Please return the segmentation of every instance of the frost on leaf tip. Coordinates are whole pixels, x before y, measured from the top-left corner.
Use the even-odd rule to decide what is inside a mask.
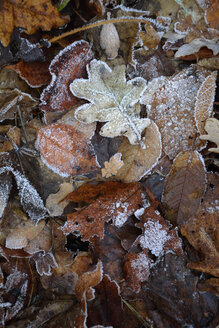
[[[139,99],[146,87],[146,81],[142,78],[136,78],[127,82],[125,78],[125,65],[119,65],[112,69],[104,62],[95,60],[92,60],[87,68],[88,74],[88,79],[76,79],[71,83],[70,88],[71,92],[76,96],[88,100],[90,103],[82,105],[75,111],[75,118],[85,124],[97,121],[102,122],[106,122],[100,130],[100,135],[107,137],[126,136],[131,144],[141,144],[141,134],[145,128],[149,126],[150,122],[147,118],[140,118],[140,106],[138,103]]]

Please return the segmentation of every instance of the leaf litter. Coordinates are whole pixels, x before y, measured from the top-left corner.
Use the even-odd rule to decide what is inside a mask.
[[[3,62],[21,69],[20,75],[27,78],[29,85],[18,79],[16,73],[5,69],[0,72],[0,108],[2,115],[0,138],[1,148],[1,186],[0,193],[1,213],[0,246],[1,322],[9,326],[41,326],[139,328],[143,323],[148,327],[216,327],[217,313],[218,276],[217,195],[218,184],[216,148],[205,149],[208,140],[217,144],[217,99],[214,103],[215,94],[217,61],[215,55],[218,51],[216,23],[214,13],[206,4],[192,1],[188,3],[174,2],[170,4],[160,0],[159,9],[149,1],[143,5],[148,11],[136,10],[110,2],[93,5],[82,3],[77,4],[77,15],[66,2],[65,12],[71,13],[71,23],[63,28],[68,32],[71,24],[81,34],[73,34],[64,40],[65,33],[55,38],[61,31],[39,32],[32,36],[22,33],[22,38],[13,34],[7,53],[14,52],[12,57],[25,60],[16,64],[10,59],[3,58]],[[106,39],[109,48],[100,49],[101,28],[107,36],[114,23],[114,38]],[[47,70],[48,62],[38,62],[54,56],[50,65],[51,81]],[[9,41],[10,30],[2,38],[4,44]],[[190,63],[197,58],[204,58],[198,65]],[[32,49],[36,51],[37,60],[34,67]],[[33,87],[49,83],[44,90]],[[33,22],[35,31],[39,26],[36,18]],[[107,21],[109,5],[112,20]],[[40,74],[45,63],[47,74]],[[13,41],[17,40],[17,49],[13,49]],[[51,37],[51,44],[42,40]],[[144,8],[138,0],[137,7]],[[82,22],[85,17],[87,21],[85,27]],[[31,75],[32,66],[36,73]],[[20,287],[20,294],[14,291]],[[211,1],[212,9],[216,1]],[[82,20],[79,24],[78,12]],[[180,61],[176,60],[181,53]]]

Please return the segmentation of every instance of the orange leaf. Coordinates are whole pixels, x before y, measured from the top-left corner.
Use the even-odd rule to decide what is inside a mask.
[[[98,164],[97,164],[95,155],[93,153],[93,148],[89,143],[90,141],[83,133],[78,131],[69,125],[59,124],[53,124],[41,128],[38,132],[36,144],[40,152],[42,159],[45,163],[50,168],[57,173],[63,176],[85,174],[98,169]]]
[[[87,75],[86,70],[86,66],[93,58],[93,53],[89,44],[85,41],[81,40],[82,41],[77,41],[68,46],[60,52],[53,60],[50,65],[49,70],[52,76],[52,80],[48,87],[44,90],[41,96],[41,109],[44,111],[59,111],[70,110],[79,100],[70,91],[69,87],[73,80],[77,78],[86,77]]]
[[[32,87],[39,87],[41,86],[49,83],[51,78],[48,67],[49,67],[49,63],[47,62],[34,62],[28,63],[21,60],[21,61],[14,65],[7,66],[7,68],[11,69],[18,73],[20,77],[24,80]]]
[[[0,3],[0,40],[5,48],[9,44],[11,35],[13,31],[14,27],[20,27],[24,29],[27,34],[32,34],[36,32],[39,28],[49,31],[54,27],[58,27],[64,25],[69,21],[68,17],[61,17],[56,7],[57,6],[52,5],[51,1],[45,0],[37,0],[39,1],[29,0],[24,1],[22,0],[13,0],[15,1],[2,0]]]
[[[210,0],[208,6],[207,10],[206,8],[205,16],[206,20],[210,27],[211,28],[218,30],[219,30],[219,7],[218,0]]]
[[[96,193],[99,193],[98,197],[95,202],[80,211],[67,215],[67,222],[63,228],[63,233],[69,233],[73,231],[80,231],[83,240],[88,240],[95,235],[100,237],[98,238],[103,238],[104,232],[104,222],[108,222],[111,218],[113,220],[113,224],[119,227],[125,223],[129,216],[133,214],[141,205],[142,201],[142,196],[141,185],[137,183],[124,184],[115,182],[107,182],[103,185],[98,185],[94,186],[92,191],[94,196],[94,188],[96,188]],[[91,199],[91,196],[86,197],[86,185],[84,185],[80,188],[83,188],[85,195],[84,199]],[[103,193],[100,188],[105,189]],[[88,192],[90,188],[88,186]],[[113,186],[110,189],[109,186]]]

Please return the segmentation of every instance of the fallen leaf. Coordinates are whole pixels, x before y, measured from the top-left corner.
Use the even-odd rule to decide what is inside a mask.
[[[191,66],[170,77],[159,77],[149,82],[143,96],[142,97],[141,102],[147,106],[148,116],[151,119],[157,124],[162,138],[162,144],[164,152],[172,159],[181,152],[189,149],[193,146],[194,148],[194,139],[196,139],[197,130],[195,122],[194,111],[198,90],[210,72],[204,69]],[[198,149],[204,145],[196,140],[195,147]]]
[[[63,25],[68,22],[68,17],[61,17],[56,7],[50,1],[42,0],[38,1],[37,3],[31,0],[29,0],[24,4],[22,1],[18,0],[13,1],[13,3],[7,0],[1,1],[0,24],[1,27],[0,32],[0,39],[4,47],[9,44],[11,35],[13,31],[14,27],[19,27],[24,29],[27,34],[33,34],[40,28],[43,30],[50,30],[54,27],[58,27]]]
[[[33,62],[29,63],[22,60],[17,63],[18,64],[7,66],[8,69],[11,69],[18,73],[20,77],[21,78],[27,82],[27,83],[30,87],[34,87],[36,88],[49,83],[51,78],[48,68],[50,63],[46,62]]]
[[[206,177],[204,161],[201,155],[196,151],[187,151],[178,155],[175,160],[172,168],[166,180],[164,188],[163,201],[166,208],[166,215],[167,219],[175,225],[179,225],[180,226],[188,221],[190,217],[194,215],[198,208],[200,204],[201,198],[203,196],[205,189]]]
[[[208,23],[210,28],[214,29],[219,30],[219,11],[218,1],[216,0],[209,0],[206,11],[205,12],[205,18],[207,22]]]
[[[63,176],[75,175],[79,175],[88,173],[98,169],[98,165],[89,138],[87,138],[85,134],[76,130],[76,129],[69,125],[59,124],[54,124],[43,127],[39,130],[37,136],[36,145],[40,153],[42,159],[45,164],[51,169],[55,172]]]
[[[8,200],[12,186],[12,179],[11,175],[7,172],[0,175],[0,218],[1,218],[4,212],[6,205],[7,207]]]
[[[51,216],[57,216],[62,215],[63,212],[65,207],[69,204],[69,201],[64,199],[67,195],[73,191],[73,188],[72,183],[70,183],[64,182],[60,187],[59,191],[55,194],[50,194],[47,199],[46,202],[46,207],[48,211]]]
[[[138,181],[144,176],[151,171],[151,170],[157,163],[161,155],[162,146],[161,141],[161,136],[157,126],[152,120],[149,126],[143,134],[142,142],[143,142],[145,147],[143,148],[139,145],[130,145],[128,141],[125,138],[118,150],[119,153],[122,153],[122,158],[124,165],[117,171],[116,178],[126,183]]]
[[[217,119],[213,118],[210,118],[206,120],[205,127],[204,126],[205,132],[206,130],[208,134],[206,135],[200,135],[199,139],[200,138],[202,140],[208,140],[213,142],[216,143],[217,147],[215,148],[209,148],[208,150],[212,152],[219,153],[219,122]]]
[[[211,274],[216,277],[219,277],[219,236],[218,232],[219,227],[218,216],[218,210],[217,199],[213,204],[204,202],[199,208],[196,214],[188,221],[181,228],[181,232],[183,236],[185,236],[195,249],[203,254],[204,259],[198,263],[190,262],[188,265],[189,268]]]
[[[35,262],[37,273],[41,276],[45,275],[50,276],[52,268],[54,268],[58,266],[54,256],[52,253],[53,252],[44,253],[46,252],[38,252],[32,257]]]
[[[112,188],[108,189],[102,194],[100,185],[96,185],[95,187],[99,194],[95,201],[83,209],[72,214],[67,215],[67,221],[62,229],[65,234],[75,231],[80,231],[83,240],[87,240],[96,235],[101,239],[104,235],[104,222],[113,221],[114,226],[120,227],[127,221],[128,217],[134,213],[139,207],[142,201],[142,193],[140,183],[135,183],[125,184],[114,182],[105,182],[105,187],[108,188],[112,185]],[[86,193],[86,184],[81,187],[85,193],[84,202],[87,198]],[[89,192],[89,186],[88,188],[88,194]],[[80,187],[79,192],[80,194]]]
[[[104,165],[105,167],[101,169],[102,178],[103,177],[104,177],[108,178],[112,176],[117,174],[118,170],[122,167],[124,163],[121,159],[122,154],[121,153],[117,153],[111,157],[109,161],[110,162],[104,162]]]
[[[149,256],[147,250],[146,250],[139,253],[130,252],[125,256],[123,269],[126,281],[127,281],[129,287],[131,288],[137,293],[140,291],[141,287],[141,283],[142,283],[148,280],[150,273],[150,269],[151,265],[153,262]]]
[[[35,239],[38,234],[40,234],[43,229],[45,225],[45,221],[42,221],[36,225],[33,222],[29,221],[23,221],[17,226],[8,234],[6,238],[6,242],[5,246],[8,248],[13,249],[21,249],[27,246],[31,240]]]
[[[93,53],[89,44],[83,40],[74,42],[59,52],[59,53],[52,61],[49,67],[49,70],[52,76],[51,82],[41,95],[41,104],[40,109],[46,112],[49,111],[59,111],[70,110],[79,100],[73,96],[69,89],[70,84],[74,79],[82,77],[86,77],[86,66],[93,58]]]
[[[189,55],[198,53],[201,48],[206,47],[211,50],[212,50],[213,54],[211,57],[214,55],[215,57],[219,52],[219,47],[215,42],[215,40],[195,39],[194,40],[187,44],[182,45],[177,51],[175,54],[175,58],[182,58]]]
[[[70,85],[70,89],[74,95],[90,101],[90,103],[80,106],[75,113],[77,119],[85,124],[97,121],[102,122],[108,122],[101,128],[100,133],[102,136],[111,137],[111,138],[122,135],[126,136],[129,140],[131,144],[139,144],[141,141],[141,133],[151,122],[147,119],[140,118],[140,108],[138,105],[139,98],[145,88],[146,84],[145,80],[139,77],[126,82],[125,77],[125,65],[116,66],[112,71],[110,68],[105,62],[93,60],[87,68],[89,80],[81,79],[77,79]]]

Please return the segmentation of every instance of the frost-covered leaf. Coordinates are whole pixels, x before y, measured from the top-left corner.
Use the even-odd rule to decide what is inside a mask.
[[[76,78],[86,77],[86,66],[93,58],[93,53],[89,44],[85,40],[82,40],[74,42],[59,52],[59,53],[53,60],[50,65],[49,70],[52,76],[51,82],[41,95],[41,104],[40,108],[44,111],[60,111],[69,110],[78,102],[77,98],[73,96],[69,89],[70,83]]]
[[[14,228],[7,236],[6,239],[6,247],[12,249],[21,249],[27,246],[32,239],[36,238],[37,235],[40,234],[43,229],[45,225],[45,221],[42,221],[36,225],[32,222],[28,220],[27,222],[23,220],[20,224],[15,227]]]
[[[82,236],[82,240],[88,240],[95,235],[102,239],[104,235],[104,223],[112,219],[114,226],[120,227],[127,221],[128,217],[134,213],[139,207],[142,201],[142,193],[140,184],[136,183],[124,184],[110,181],[100,185],[91,186],[92,191],[87,185],[84,185],[78,189],[78,193],[82,195],[81,201],[85,202],[92,197],[91,191],[95,196],[96,193],[96,200],[93,199],[91,204],[77,212],[67,215],[67,222],[62,229],[65,234],[75,231],[79,231]],[[76,192],[72,192],[71,200],[76,201],[77,197],[73,197]],[[88,187],[88,197],[86,194],[86,186]]]
[[[204,161],[201,155],[196,151],[187,151],[178,155],[175,160],[172,168],[166,180],[164,188],[163,201],[166,208],[166,213],[167,219],[171,221],[173,224],[177,224],[180,226],[187,221],[190,217],[194,215],[200,204],[201,198],[203,196],[205,189],[206,178]]]
[[[217,44],[215,40],[210,40],[194,39],[194,40],[187,44],[182,45],[175,54],[175,57],[178,58],[193,54],[198,53],[198,52],[202,47],[206,47],[211,50],[212,50],[214,56],[218,54],[219,52],[219,44]]]
[[[0,175],[0,218],[1,218],[4,212],[4,210],[7,205],[8,200],[10,193],[12,185],[12,179],[11,175],[7,172]]]
[[[110,162],[104,162],[104,168],[101,169],[102,177],[104,177],[108,178],[112,176],[112,175],[116,175],[119,169],[123,166],[124,162],[121,159],[122,154],[121,153],[117,153],[111,157],[109,161]]]
[[[39,131],[37,136],[36,145],[41,155],[42,160],[47,166],[55,172],[63,176],[85,174],[93,171],[98,169],[98,166],[90,140],[85,134],[77,130],[70,125],[60,124],[53,124],[42,127]]]
[[[9,89],[1,88],[0,86],[0,121],[2,121],[6,119],[14,119],[14,113],[17,112],[17,109],[19,105],[20,107],[25,114],[25,111],[29,112],[38,105],[38,101],[28,94],[20,91],[21,90],[15,89]]]
[[[217,75],[217,71],[215,71],[207,77],[202,84],[198,92],[195,107],[195,116],[196,124],[197,128],[200,133],[200,134],[204,134],[205,130],[204,127],[206,120],[210,117],[213,110],[213,104],[215,96],[216,81]]]
[[[158,160],[161,155],[162,146],[161,141],[161,136],[157,126],[152,120],[150,124],[146,130],[143,135],[142,141],[146,147],[143,148],[139,145],[130,145],[126,138],[122,143],[118,150],[118,152],[122,153],[122,158],[124,165],[117,171],[116,178],[124,182],[131,182],[138,181],[144,176],[157,164]]]
[[[54,256],[51,251],[47,253],[41,252],[37,252],[33,257],[34,262],[35,260],[36,269],[39,275],[41,276],[45,275],[50,276],[52,268],[54,268],[58,266]]]
[[[46,201],[46,206],[50,215],[53,216],[57,216],[62,215],[64,208],[68,205],[69,201],[64,199],[66,196],[73,191],[73,187],[71,183],[68,183],[66,182],[61,185],[59,190],[57,193],[49,195]]]
[[[217,147],[218,148],[209,148],[208,150],[212,152],[219,153],[219,121],[215,118],[210,118],[206,121],[204,130],[207,131],[208,134],[206,135],[201,135],[200,138],[202,140],[208,140],[213,142],[216,143]]]
[[[142,78],[136,78],[127,82],[125,78],[125,65],[116,66],[112,71],[110,68],[105,62],[94,60],[87,67],[89,80],[81,79],[77,79],[70,85],[70,89],[75,96],[83,98],[89,101],[91,103],[80,106],[75,113],[77,119],[82,122],[87,123],[91,123],[95,121],[106,122],[101,129],[100,134],[107,137],[114,137],[122,135],[126,136],[129,140],[131,144],[139,144],[141,141],[141,134],[146,127],[151,123],[147,118],[140,118],[140,108],[138,104],[139,99],[145,88],[147,82]]]
[[[147,106],[148,116],[151,119],[157,124],[161,134],[163,150],[168,155],[170,159],[173,159],[177,154],[194,146],[194,139],[196,139],[197,131],[195,119],[195,104],[198,91],[202,83],[210,73],[210,72],[204,69],[191,66],[185,69],[169,78],[165,77],[156,78],[149,82],[142,98],[141,102]],[[203,144],[196,140],[195,147],[199,149]]]
[[[3,153],[0,157],[0,174],[8,173],[12,173],[16,181],[19,196],[21,205],[33,221],[36,223],[41,220],[44,219],[47,213],[42,200],[37,191],[32,185],[23,173],[20,164],[19,160],[17,156],[13,156],[13,150],[10,155],[7,153]]]

